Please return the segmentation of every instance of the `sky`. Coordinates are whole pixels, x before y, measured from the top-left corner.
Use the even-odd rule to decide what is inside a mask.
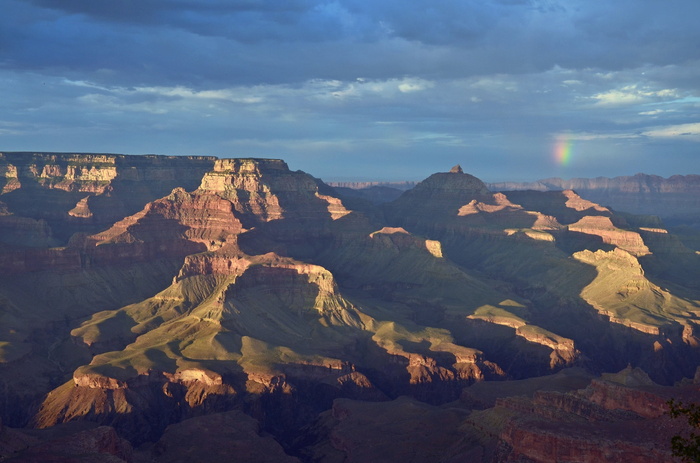
[[[632,175],[639,172],[664,176],[700,173],[700,0],[613,0],[602,2],[579,0],[71,0],[4,0],[0,20],[0,151],[41,151],[283,158],[293,170],[302,170],[325,180],[418,180],[459,163],[465,171],[488,181]]]

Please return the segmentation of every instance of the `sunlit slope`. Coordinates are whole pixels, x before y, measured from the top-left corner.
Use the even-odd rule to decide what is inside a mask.
[[[73,371],[71,381],[46,400],[35,420],[43,426],[93,416],[100,410],[98,422],[115,423],[137,436],[140,420],[152,413],[168,413],[151,432],[160,433],[168,422],[208,410],[223,410],[238,406],[270,418],[272,400],[288,413],[303,402],[305,413],[318,413],[338,397],[384,399],[406,394],[435,404],[457,399],[464,386],[487,379],[527,378],[579,364],[594,371],[613,370],[630,363],[643,365],[655,377],[674,379],[693,373],[698,358],[694,334],[697,307],[688,278],[674,285],[663,284],[663,278],[676,281],[674,273],[650,260],[656,255],[683,255],[683,269],[693,272],[693,255],[647,237],[650,229],[638,229],[608,209],[581,199],[572,191],[541,194],[528,192],[517,199],[489,192],[480,180],[459,170],[434,175],[392,203],[367,215],[349,208],[329,187],[301,172],[290,172],[282,161],[271,160],[229,160],[217,162],[195,191],[176,190],[100,233],[76,240],[98,263],[146,260],[175,253],[182,264],[170,275],[170,285],[128,305],[100,310],[70,326],[73,344],[95,356]],[[297,423],[290,415],[284,423]],[[654,270],[648,277],[644,265]]]
[[[608,209],[582,199],[574,191],[550,192],[525,191],[502,194],[487,194],[476,179],[453,168],[451,173],[434,174],[385,208],[390,224],[441,242],[444,256],[469,271],[489,277],[496,287],[508,289],[520,297],[527,309],[522,322],[494,310],[481,309],[479,318],[490,323],[516,326],[526,322],[554,335],[575,340],[577,347],[584,346],[582,353],[611,368],[622,368],[621,357],[644,363],[649,370],[660,369],[655,379],[661,380],[659,374],[669,374],[668,365],[678,365],[689,374],[695,358],[698,297],[694,275],[700,274],[697,256],[661,230],[634,226],[634,217],[617,215]],[[623,326],[641,334],[619,332],[615,326]],[[672,338],[664,352],[657,346],[666,344],[665,335]]]
[[[505,373],[479,351],[456,343],[449,330],[420,326],[398,314],[396,320],[380,321],[365,313],[362,307],[344,298],[331,273],[322,267],[270,254],[252,257],[224,248],[214,252],[192,257],[226,260],[232,264],[202,265],[200,274],[195,274],[195,264],[187,263],[172,286],[151,298],[115,311],[98,313],[72,332],[76,341],[90,344],[97,353],[89,364],[77,369],[73,376],[74,389],[61,388],[45,402],[36,418],[40,427],[87,417],[100,410],[103,422],[118,424],[120,411],[133,410],[137,417],[151,409],[140,404],[147,396],[157,403],[165,399],[157,391],[182,390],[183,398],[191,408],[206,407],[216,398],[231,397],[234,403],[252,395],[284,392],[292,394],[314,383],[324,384],[338,396],[363,397],[370,393],[375,398],[409,392],[438,401],[457,396],[461,387],[478,379],[502,377]],[[231,268],[229,275],[214,274],[213,268]],[[115,398],[105,403],[106,392]],[[125,426],[130,430],[135,424],[129,420]],[[79,407],[72,405],[77,399],[84,403]]]
[[[581,297],[603,314],[609,316],[611,321],[632,327],[638,330],[654,334],[664,334],[684,327],[684,340],[696,343],[693,335],[700,312],[700,302],[681,298],[647,280],[637,258],[625,251],[618,248],[612,251],[581,251],[573,255],[578,260],[596,267],[597,277],[581,291]]]
[[[170,372],[191,368],[207,368],[225,373],[242,370],[247,373],[276,375],[294,364],[342,369],[366,366],[381,366],[383,356],[419,357],[423,355],[420,345],[426,341],[438,352],[452,353],[458,363],[476,363],[482,356],[477,350],[455,345],[449,331],[442,329],[427,330],[396,313],[390,326],[399,327],[387,332],[387,322],[378,321],[342,296],[331,273],[322,267],[270,254],[259,256],[226,255],[222,252],[212,253],[211,258],[228,259],[235,264],[237,271],[226,276],[207,274],[184,276],[156,296],[116,311],[98,313],[71,334],[97,350],[102,346],[115,346],[121,339],[125,348],[97,355],[89,365],[75,374],[96,374],[127,379],[131,375],[142,375],[154,370]],[[367,310],[387,315],[391,311],[371,308]],[[396,347],[401,339],[409,343],[400,349]],[[367,352],[373,344],[379,353]]]
[[[347,210],[337,198],[318,193],[316,184],[303,174],[290,174],[275,164],[270,172],[253,163],[220,164],[202,180],[202,187],[194,193],[176,192],[185,204],[202,204],[190,213],[176,216],[187,219],[184,236],[218,251],[188,256],[172,286],[154,297],[116,311],[98,313],[71,334],[100,354],[82,372],[143,375],[153,368],[172,372],[188,368],[205,368],[279,372],[277,365],[292,364],[294,356],[316,358],[297,362],[320,365],[345,363],[382,370],[375,354],[405,357],[410,365],[411,353],[431,359],[431,352],[452,352],[453,359],[462,358],[466,348],[473,364],[483,358],[466,334],[476,320],[503,326],[511,339],[519,338],[552,352],[545,364],[555,367],[575,360],[577,354],[572,340],[536,325],[526,301],[493,281],[470,273],[444,256],[440,241],[425,239],[398,228],[377,228],[370,221]],[[524,217],[538,228],[526,230],[544,235],[544,240],[510,227],[507,235],[518,241],[552,243],[548,230],[562,229],[554,219],[526,210],[497,195],[495,205],[471,202],[460,210],[460,217],[497,213],[499,223],[514,210],[519,222]],[[225,224],[210,209],[228,214],[230,223],[237,224],[236,217],[256,226],[254,230],[220,228],[231,232],[222,248],[203,241],[194,230]],[[306,256],[322,266],[265,254],[252,256],[237,250],[237,240],[262,251],[286,228],[293,231],[271,245],[276,252]],[[399,333],[421,333],[433,326],[440,340],[414,334],[408,335],[401,350],[394,341],[383,342],[386,322],[406,327]],[[148,236],[141,229],[157,232],[138,216],[122,221],[129,226],[116,227],[113,236]],[[316,240],[320,228],[329,245],[314,253],[304,242]],[[465,190],[486,194],[477,179],[469,178],[466,184],[456,183]],[[172,195],[143,211],[169,210]],[[461,360],[447,362],[448,377],[469,378],[452,367]],[[437,198],[452,201],[447,194],[438,188]],[[459,345],[454,342],[453,328],[459,329]],[[520,347],[516,344],[509,348],[512,357]],[[212,367],[207,361],[230,362]],[[441,349],[423,348],[425,342],[428,346],[441,345]],[[446,363],[432,359],[427,364]],[[487,367],[498,375],[498,367]],[[343,288],[339,293],[335,277]]]

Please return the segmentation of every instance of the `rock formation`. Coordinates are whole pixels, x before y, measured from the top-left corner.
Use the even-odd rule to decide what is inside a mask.
[[[4,461],[13,461],[31,463],[55,462],[60,463],[86,462],[133,463],[133,450],[129,442],[119,437],[113,428],[103,426],[95,427],[86,423],[79,426],[66,425],[39,432],[5,428],[0,428],[0,458]]]
[[[652,175],[636,174],[636,175],[611,178],[598,177],[593,179],[577,178],[567,180],[556,178],[546,179],[531,183],[501,183],[488,185],[493,191],[532,190],[548,191],[555,190],[574,190],[583,197],[596,203],[611,207],[619,211],[624,211],[636,214],[661,216],[669,225],[686,224],[700,227],[698,220],[700,216],[700,175],[677,175],[666,178]]]
[[[13,214],[45,221],[50,225],[53,237],[63,243],[75,232],[93,233],[109,227],[114,222],[143,208],[146,203],[164,196],[178,186],[190,191],[199,184],[204,173],[212,169],[215,157],[141,156],[50,153],[24,153],[6,152],[0,154],[0,188],[2,199]]]
[[[641,423],[658,419],[659,401],[643,413],[606,379],[592,384],[586,393],[569,393],[591,375],[536,381],[576,365],[594,374],[639,364],[654,381],[667,385],[693,375],[700,360],[698,271],[700,256],[658,223],[617,213],[569,190],[492,193],[483,182],[455,167],[449,172],[435,174],[381,207],[346,197],[302,171],[292,172],[282,160],[4,153],[0,158],[0,411],[4,424],[48,429],[87,422],[107,426],[136,446],[151,445],[147,458],[168,462],[186,455],[180,436],[206,429],[211,443],[265,461],[357,461],[369,459],[423,461],[427,459],[564,458],[535,448],[539,437],[587,452],[588,420],[617,420],[637,414]],[[534,415],[532,401],[546,405],[546,413],[585,424],[577,441],[566,441],[538,426],[521,426],[516,414]],[[391,423],[371,414],[374,409],[398,420],[396,431],[415,437],[426,427],[426,440],[396,451],[381,442]],[[621,435],[619,447],[597,447],[632,460],[649,449]],[[527,388],[530,399],[509,399],[510,389]],[[430,427],[442,420],[451,424],[445,434]],[[550,393],[535,394],[547,384],[558,384]],[[515,444],[531,440],[532,454]],[[365,440],[377,440],[374,448],[360,448]],[[479,392],[480,384],[488,384],[493,394]]]
[[[697,387],[673,388],[664,388],[654,384],[642,371],[629,368],[619,374],[605,376],[601,379],[593,380],[587,388],[574,392],[537,392],[532,399],[515,398],[501,399],[496,404],[496,408],[508,412],[509,417],[500,434],[500,445],[497,452],[497,461],[524,461],[543,462],[558,461],[585,462],[672,462],[677,460],[671,454],[668,443],[673,435],[683,433],[686,424],[669,416],[666,402],[671,398],[682,397],[696,401],[700,398]],[[646,379],[641,382],[629,376]]]

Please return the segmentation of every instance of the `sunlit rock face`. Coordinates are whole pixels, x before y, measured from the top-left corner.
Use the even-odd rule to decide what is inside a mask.
[[[133,156],[106,154],[28,153],[0,152],[0,188],[2,199],[14,215],[44,220],[51,226],[53,238],[64,244],[74,232],[93,233],[109,227],[112,223],[142,209],[145,204],[166,195],[174,188],[181,187],[189,191],[198,186],[204,173],[212,169],[216,158],[212,157],[148,156]]]
[[[601,334],[599,348],[588,352],[609,368],[622,368],[623,364],[609,362],[609,351],[619,348],[596,328],[600,321],[593,314],[597,312],[609,321],[652,336],[672,336],[664,339],[650,339],[629,351],[661,382],[668,371],[657,363],[670,354],[667,341],[683,351],[695,344],[695,316],[698,308],[697,285],[682,275],[699,264],[696,254],[676,240],[663,238],[659,228],[629,225],[644,222],[632,217],[618,215],[609,209],[582,198],[573,191],[518,191],[489,194],[468,175],[454,169],[448,173],[434,175],[397,200],[385,206],[390,224],[441,242],[443,255],[464,267],[481,271],[496,279],[513,285],[516,294],[527,295],[529,315],[538,320],[538,328],[519,328],[529,323],[519,313],[503,307],[479,310],[468,318],[515,328],[517,334],[532,342],[539,339],[546,345],[559,336],[569,340],[561,343],[564,352],[575,352],[581,342],[595,336],[590,329]],[[692,293],[690,300],[656,282],[667,277],[680,283]],[[678,265],[676,272],[659,263],[668,258]],[[676,364],[689,374],[691,363]],[[425,187],[437,182],[445,188]],[[611,329],[608,323],[599,326],[603,331]],[[551,335],[540,335],[539,330],[546,330]],[[459,188],[446,188],[459,183]]]
[[[235,420],[244,439],[233,446],[247,451],[273,438],[268,456],[290,461],[361,461],[370,458],[398,461],[407,455],[437,455],[444,460],[491,461],[496,454],[508,458],[565,458],[535,447],[537,435],[560,443],[561,439],[510,419],[516,412],[531,415],[535,406],[514,397],[523,389],[553,417],[565,413],[616,419],[628,412],[647,420],[657,420],[658,400],[609,385],[610,378],[592,383],[586,393],[568,393],[588,386],[592,373],[620,370],[629,364],[643,367],[649,376],[630,374],[622,382],[651,380],[668,385],[694,374],[698,363],[700,296],[696,278],[700,256],[661,224],[620,214],[569,191],[490,192],[483,182],[456,166],[449,172],[435,174],[395,200],[379,206],[346,199],[319,180],[276,159],[232,159],[5,153],[0,159],[2,181],[0,203],[0,378],[13,378],[0,393],[0,413],[5,424],[46,428],[90,422],[111,426],[133,444],[154,443],[147,458],[158,461],[178,453],[178,436],[217,425],[227,427],[209,437],[223,440]],[[391,445],[362,450],[358,444],[368,437],[355,427],[365,420],[375,432],[388,432],[389,423],[370,414],[379,409],[404,421],[396,429],[409,440],[421,435],[415,422],[450,422],[445,439],[433,432],[426,441],[391,455]],[[620,454],[632,461],[645,449],[622,439]],[[586,368],[585,384],[566,375],[574,367]],[[497,392],[464,394],[479,384]],[[559,395],[534,393],[552,383]],[[478,406],[485,415],[479,424],[469,412]],[[595,459],[594,446],[584,443],[582,448]],[[533,440],[530,451],[514,445]],[[629,408],[644,399],[647,409]]]
[[[602,177],[590,179],[578,178],[566,180],[558,178],[545,179],[531,184],[511,183],[492,184],[491,188],[495,191],[524,190],[574,190],[583,197],[598,204],[610,207],[616,210],[635,214],[659,216],[670,225],[682,224],[700,227],[698,219],[700,215],[700,175],[676,175],[666,178],[653,175],[637,174],[636,175],[611,178]]]

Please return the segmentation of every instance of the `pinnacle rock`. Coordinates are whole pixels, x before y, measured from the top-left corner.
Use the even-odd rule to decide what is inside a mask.
[[[451,168],[450,173],[463,173],[463,171],[460,165],[458,164]]]

